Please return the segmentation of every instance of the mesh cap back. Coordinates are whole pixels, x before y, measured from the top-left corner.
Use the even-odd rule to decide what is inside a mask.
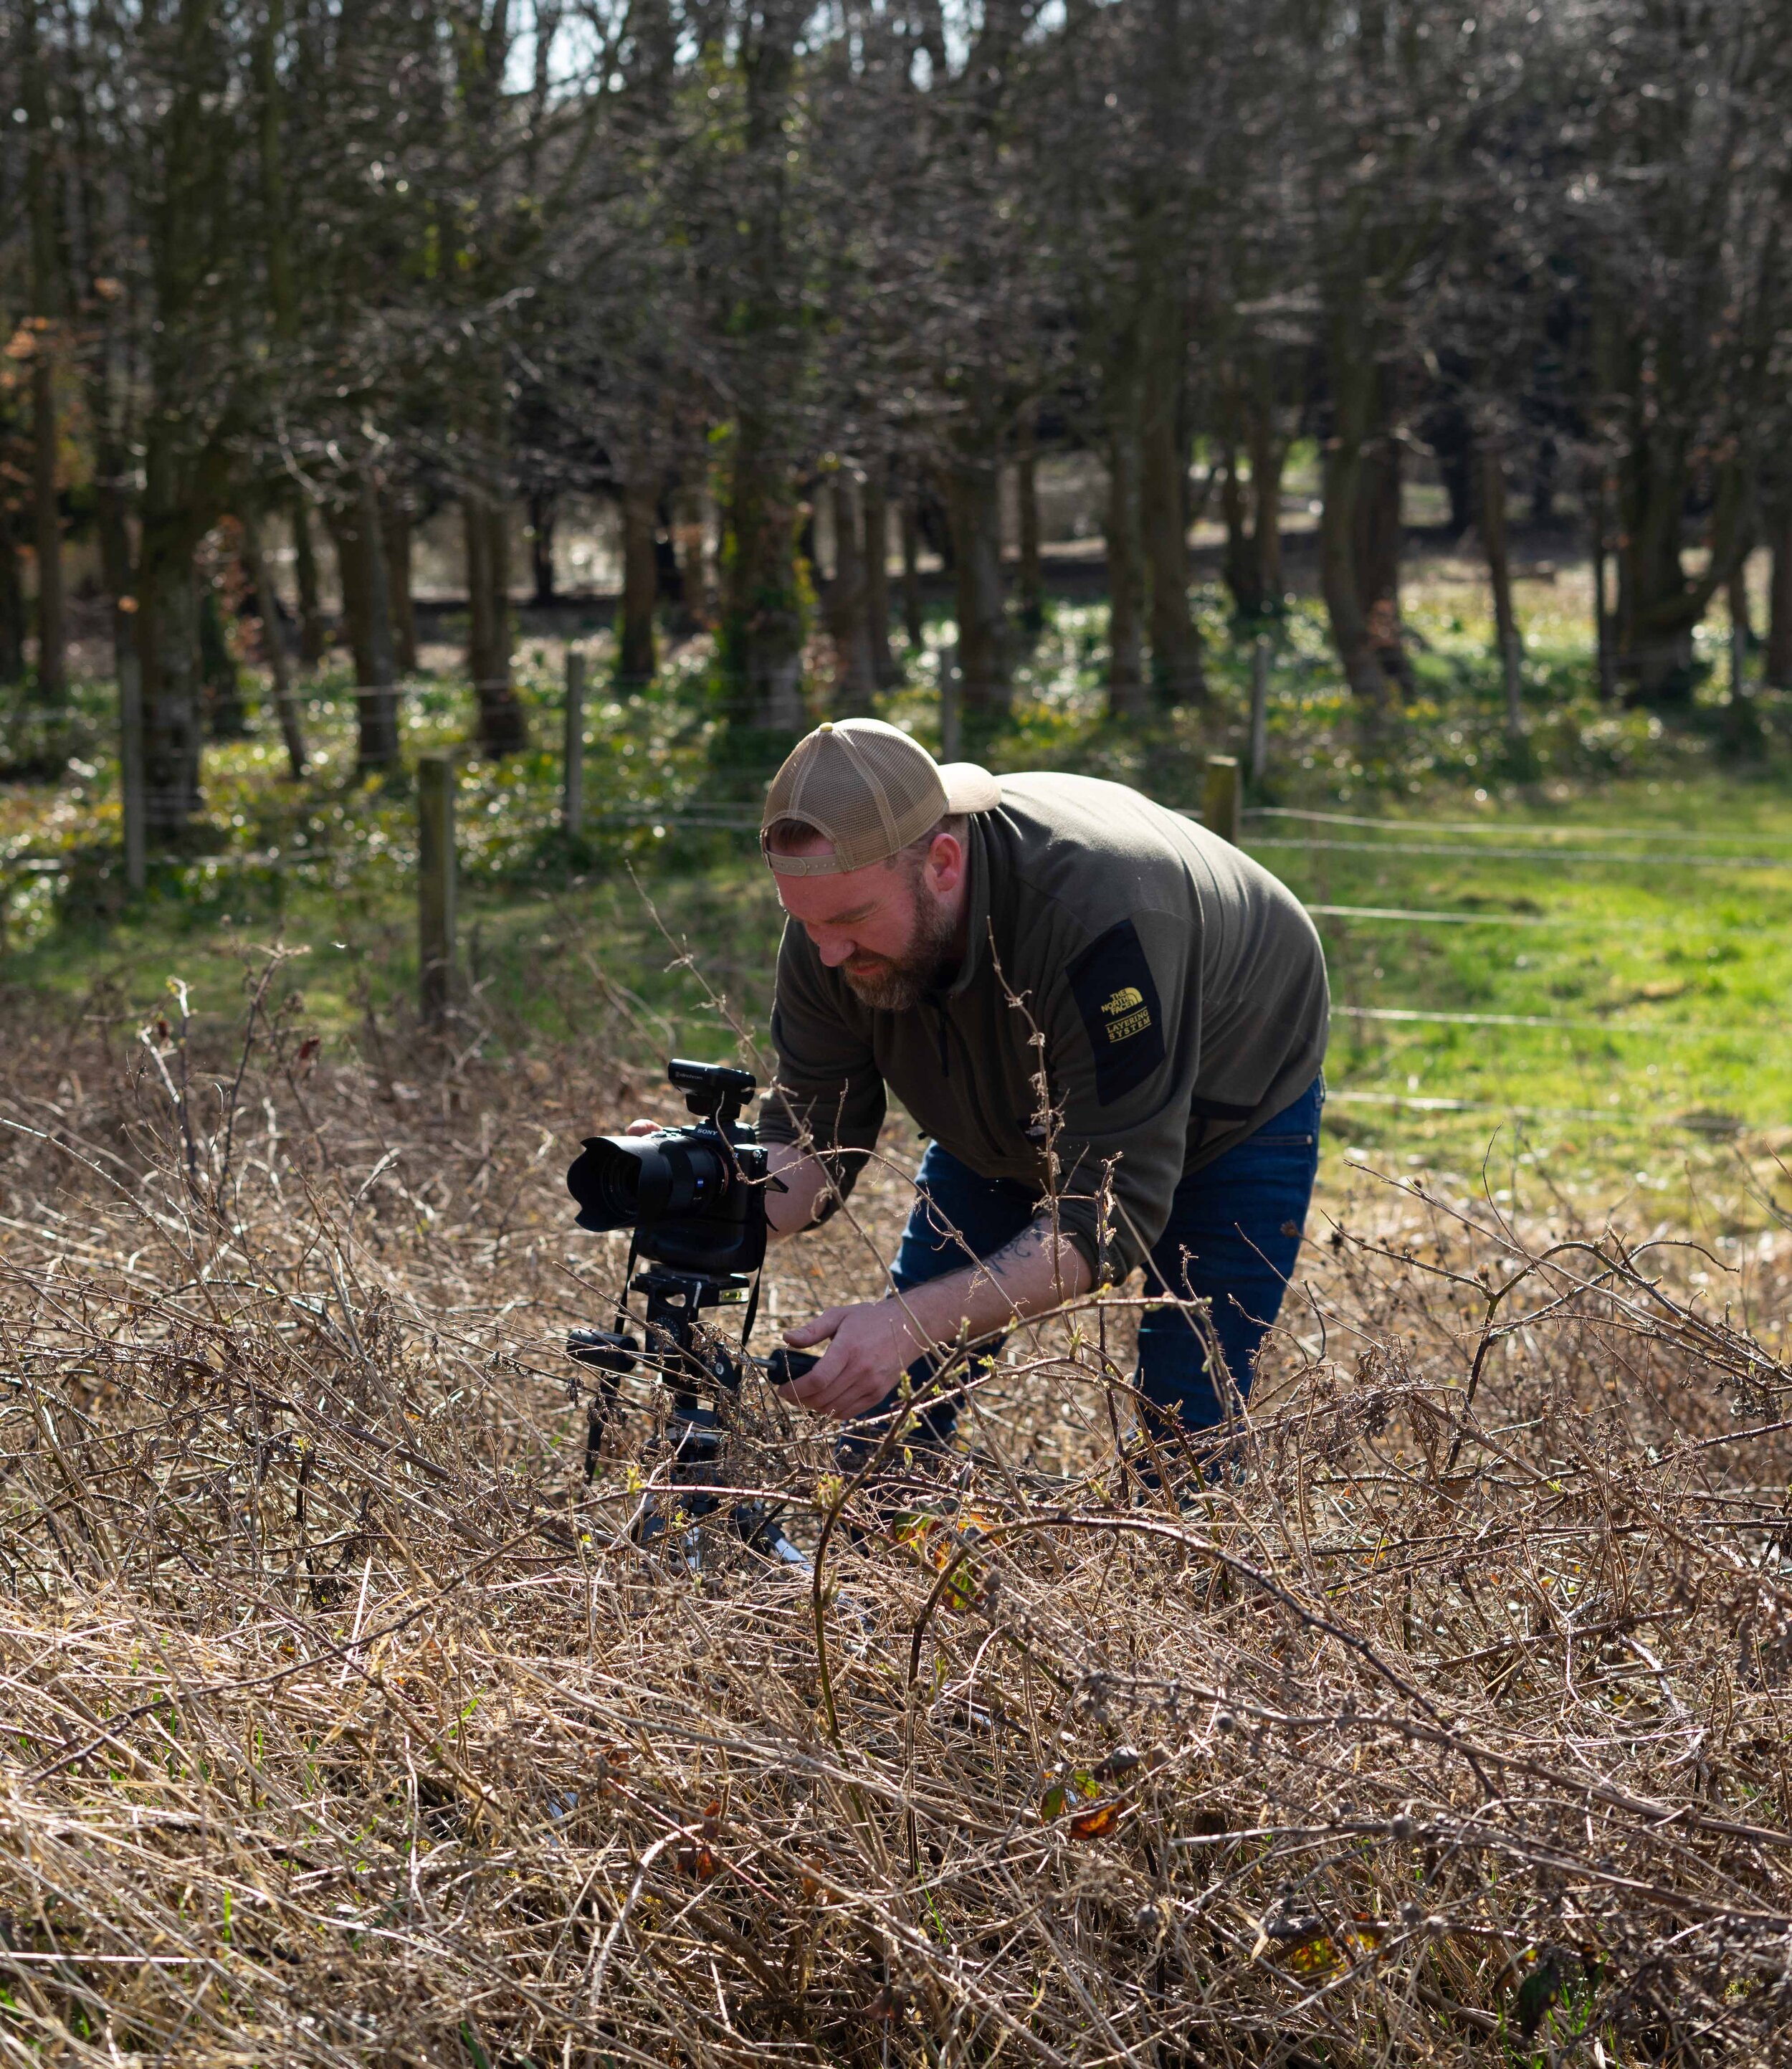
[[[790,875],[842,873],[889,859],[947,815],[992,810],[999,802],[999,786],[990,773],[970,763],[938,765],[924,747],[900,730],[877,720],[855,718],[824,724],[799,742],[772,780],[762,816],[761,843],[774,871]],[[797,855],[774,852],[766,839],[772,826],[787,819],[809,826],[832,844],[832,853]]]

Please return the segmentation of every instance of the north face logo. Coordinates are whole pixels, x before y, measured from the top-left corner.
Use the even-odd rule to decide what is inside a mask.
[[[1116,990],[1107,999],[1103,1008],[1104,1013],[1110,1016],[1124,1013],[1142,1004],[1144,996],[1137,987],[1128,986]]]

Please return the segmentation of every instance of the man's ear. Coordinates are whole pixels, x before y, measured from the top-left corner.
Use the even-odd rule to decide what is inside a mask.
[[[940,895],[949,895],[963,879],[965,870],[965,851],[963,843],[950,832],[937,835],[929,849],[927,863],[934,889]]]

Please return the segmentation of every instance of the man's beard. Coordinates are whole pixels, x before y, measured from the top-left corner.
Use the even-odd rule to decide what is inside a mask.
[[[910,1011],[929,995],[944,989],[957,961],[953,920],[941,907],[917,888],[915,933],[901,957],[886,959],[862,975],[855,973],[849,965],[842,966],[842,973],[856,998],[873,1010],[892,1012]]]

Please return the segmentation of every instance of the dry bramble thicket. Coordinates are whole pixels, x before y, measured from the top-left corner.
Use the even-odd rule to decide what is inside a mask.
[[[778,1490],[818,1561],[813,1581],[723,1549],[700,1575],[642,1553],[627,1533],[661,1468],[647,1390],[590,1487],[561,1332],[602,1320],[624,1252],[571,1230],[561,1173],[579,1135],[659,1100],[639,1036],[618,1022],[578,1052],[529,1061],[322,1051],[265,1010],[231,1037],[184,1025],[148,1027],[94,1002],[80,1016],[15,1015],[4,1044],[4,1813],[0,1833],[0,2038],[13,2061],[593,2063],[1757,2062],[1792,2059],[1792,1816],[1786,1724],[1792,1598],[1782,1560],[1792,1377],[1773,1333],[1786,1287],[1783,1247],[1631,1248],[1612,1231],[1520,1231],[1472,1202],[1406,1189],[1317,1245],[1231,1475],[1167,1495],[1116,1462],[1124,1305],[1018,1344],[978,1406],[974,1456],[904,1496],[843,1482],[825,1443],[750,1381],[729,1453],[737,1484]],[[876,1283],[874,1252],[903,1208],[901,1139],[845,1222],[778,1260],[782,1312]]]

